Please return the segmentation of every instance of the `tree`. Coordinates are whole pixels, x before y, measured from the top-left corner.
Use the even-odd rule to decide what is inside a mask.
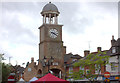
[[[10,66],[10,65],[3,63],[2,64],[2,82],[7,83],[8,77],[11,71]]]
[[[77,62],[74,63],[74,66],[77,67],[81,67],[81,70],[74,72],[71,74],[69,74],[71,78],[76,79],[74,80],[78,80],[79,78],[79,80],[82,79],[88,79],[90,81],[95,81],[95,77],[97,79],[100,74],[101,68],[101,66],[106,66],[104,65],[108,64],[109,58],[110,57],[106,55],[106,52],[99,52],[95,54],[90,54],[85,57],[81,59]],[[88,68],[87,72],[85,72],[84,68],[88,67],[86,68]],[[97,71],[97,74],[94,74],[94,71]]]

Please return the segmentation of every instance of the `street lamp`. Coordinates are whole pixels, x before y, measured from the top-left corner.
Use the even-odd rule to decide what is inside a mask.
[[[48,66],[48,73],[50,73],[49,70],[51,65],[52,65],[54,59],[51,55],[51,58],[47,58],[44,56],[43,60],[45,64],[45,66]]]

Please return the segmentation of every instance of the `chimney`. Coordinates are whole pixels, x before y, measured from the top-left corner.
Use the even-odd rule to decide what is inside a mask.
[[[34,62],[34,57],[31,58],[31,63]]]
[[[112,35],[112,40],[114,40],[114,35]]]
[[[114,45],[116,41],[114,38],[114,35],[112,35],[111,46],[115,46]]]
[[[84,57],[88,55],[89,53],[90,55],[90,51],[89,50],[85,50],[84,53]]]
[[[65,56],[66,53],[66,46],[63,46],[63,52]]]
[[[97,47],[97,52],[101,51],[102,48],[101,47]]]

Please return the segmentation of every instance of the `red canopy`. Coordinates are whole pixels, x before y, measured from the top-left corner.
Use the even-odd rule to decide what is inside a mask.
[[[30,83],[69,83],[69,81],[64,80],[57,77],[49,73],[48,74],[41,78],[33,82]]]

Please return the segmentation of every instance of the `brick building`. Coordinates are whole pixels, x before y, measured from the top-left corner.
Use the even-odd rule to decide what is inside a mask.
[[[99,51],[104,52],[108,50],[106,50],[102,51],[101,48],[102,47],[97,47],[97,52],[93,52],[89,53],[91,52],[89,50],[85,50],[84,53],[84,57],[82,57],[78,56],[81,58],[77,58],[77,56],[75,60],[73,58],[70,62],[72,63],[68,63],[67,65],[66,72],[68,72],[66,78],[66,79],[69,78],[69,74],[73,73],[71,71],[75,72],[81,70],[83,70],[85,75],[86,74],[88,73],[90,69],[89,70],[89,66],[87,66],[83,68],[81,66],[77,67],[74,66],[74,64],[76,61],[77,63],[79,59],[85,59],[87,55],[92,54],[94,55],[98,53]],[[101,75],[104,75],[105,70],[106,72],[106,67],[101,65]],[[94,70],[96,69],[92,70],[92,74],[99,74],[97,73],[99,72]],[[70,80],[75,80],[73,79],[67,79]],[[75,57],[75,56],[74,55],[74,57]],[[72,60],[73,60],[74,61],[72,61]],[[85,78],[85,80],[86,80],[86,79]]]
[[[111,80],[118,80],[120,77],[120,63],[119,65],[120,61],[120,39],[119,37],[116,41],[114,38],[114,36],[112,36],[111,44],[111,48],[108,50],[104,50],[102,51],[102,48],[101,47],[97,47],[97,52],[93,52],[89,53],[91,52],[89,50],[85,50],[84,53],[84,57],[81,59],[84,59],[88,54],[97,54],[99,51],[104,52],[105,52],[107,53],[101,56],[110,56],[109,61],[110,64],[103,66],[102,64],[100,65],[101,71],[100,69],[100,74],[97,79],[98,80],[105,80],[106,78],[104,76],[105,71],[106,72],[110,72],[111,76],[108,78]],[[72,69],[74,73],[74,71],[84,70],[84,72],[86,75],[89,70],[89,66],[87,66],[84,68],[78,67],[74,67],[73,65],[74,61],[72,64],[68,64],[67,69],[66,73],[67,72],[72,73],[71,71]],[[97,72],[95,69],[93,70],[92,71],[93,76],[94,74],[98,74],[98,70]],[[73,79],[67,79],[70,80],[75,80]],[[76,63],[79,59],[75,61]],[[69,75],[66,76],[69,77]]]

